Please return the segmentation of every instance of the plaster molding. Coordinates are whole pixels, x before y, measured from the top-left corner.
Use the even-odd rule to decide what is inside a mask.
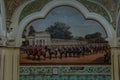
[[[1,0],[1,17],[0,15],[1,19],[1,23],[2,21],[1,28],[2,26],[2,31],[1,31],[3,36],[6,36],[6,24],[5,20],[6,16],[5,13],[5,9],[4,0]]]
[[[117,46],[120,46],[120,25],[119,27],[120,21],[120,10],[119,10],[116,21],[116,43],[118,43]]]
[[[7,41],[6,34],[6,24],[5,20],[6,16],[5,13],[5,9],[4,0],[0,0],[0,11],[1,9],[0,13],[1,11],[0,16],[0,46],[6,46],[6,39]]]
[[[120,36],[118,34],[118,29],[120,26],[119,27],[120,15],[120,9],[117,16],[116,24],[117,28],[116,29],[116,36],[119,40],[120,38]]]

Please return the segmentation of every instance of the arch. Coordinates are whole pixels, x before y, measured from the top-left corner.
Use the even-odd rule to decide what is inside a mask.
[[[110,13],[107,9],[107,8],[102,5],[103,4],[96,2],[98,1],[92,1],[88,0],[84,1],[86,0],[80,1],[82,0],[75,0],[79,2],[80,2],[91,12],[97,12],[95,13],[102,15],[100,16],[104,16],[104,17],[108,22],[112,22],[112,17]],[[35,1],[28,4],[26,5],[28,6],[25,6],[20,14],[19,21],[19,22],[28,15],[41,10],[45,5],[51,1],[53,0],[46,1],[48,0],[42,2],[42,1],[33,0]],[[32,5],[35,5],[36,7],[33,6],[32,8]],[[44,3],[42,4],[44,5],[39,5],[41,4]],[[40,3],[41,1],[42,3]],[[37,7],[39,8],[36,8]]]
[[[119,10],[116,21],[116,43],[120,43],[120,10]],[[120,44],[116,45],[119,46],[119,45]]]
[[[83,6],[85,5],[83,5],[77,1],[73,0],[63,0],[65,1],[61,0],[54,0],[50,2],[44,7],[43,8],[41,11],[33,13],[29,15],[22,20],[18,26],[20,26],[18,28],[17,37],[16,38],[17,42],[16,43],[18,44],[15,44],[20,46],[22,41],[22,33],[26,25],[33,20],[39,18],[44,18],[50,10],[58,6],[64,6],[62,5],[71,6],[77,9],[83,14],[86,19],[92,19],[98,21],[104,28],[107,33],[109,40],[111,40],[114,36],[115,31],[114,30],[111,24],[109,24],[109,22],[103,17],[95,13],[90,13],[86,7]]]
[[[116,36],[119,40],[120,38],[120,24],[119,26],[120,22],[120,11],[119,11],[116,24],[117,28],[116,33],[117,36]]]
[[[6,25],[5,20],[5,8],[4,1],[2,0],[0,2],[0,36],[2,36],[6,37],[6,26],[5,23]]]
[[[3,26],[3,20],[1,14],[0,16],[0,37],[5,36],[4,33],[6,33],[2,31],[4,31]]]

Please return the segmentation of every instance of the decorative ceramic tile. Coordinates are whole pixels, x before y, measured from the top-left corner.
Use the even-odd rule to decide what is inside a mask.
[[[100,67],[100,65],[96,66],[98,65],[87,66],[83,65],[85,66],[20,66],[20,80],[111,80],[111,66],[108,65],[106,66],[101,65]],[[52,71],[54,69],[52,68],[57,68],[59,72],[58,74],[54,75]],[[81,67],[85,67],[82,69],[81,71]]]

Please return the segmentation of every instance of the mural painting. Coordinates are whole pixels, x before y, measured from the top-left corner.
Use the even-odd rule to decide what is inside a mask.
[[[34,65],[42,64],[47,65],[72,65],[89,64],[98,65],[107,64],[111,64],[110,59],[111,53],[110,46],[107,40],[107,35],[103,27],[97,22],[93,20],[89,20],[85,19],[83,15],[76,9],[72,7],[66,6],[60,6],[62,7],[57,7],[52,10],[48,13],[45,18],[35,20],[28,24],[24,30],[23,35],[23,43],[21,47],[20,54],[20,64],[23,65],[25,64]]]

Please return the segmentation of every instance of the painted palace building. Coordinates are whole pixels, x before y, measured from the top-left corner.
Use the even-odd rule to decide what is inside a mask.
[[[29,36],[26,38],[29,42],[29,45],[51,45],[51,37],[49,33],[47,32],[35,32],[35,36]]]
[[[69,39],[71,40],[67,39],[52,39],[50,33],[42,31],[40,32],[35,32],[35,36],[27,36],[26,39],[27,40],[29,41],[29,45],[40,45],[44,46],[48,45],[57,46],[69,46],[74,45],[72,46],[79,45],[84,45],[88,42],[76,40],[72,39],[73,40]]]

